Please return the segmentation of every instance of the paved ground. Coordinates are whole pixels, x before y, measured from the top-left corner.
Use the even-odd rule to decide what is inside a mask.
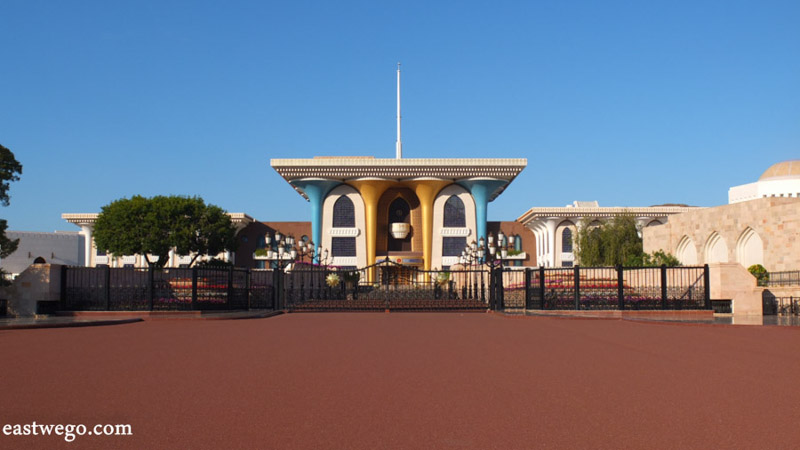
[[[800,329],[793,327],[760,327],[672,324],[608,320],[537,317],[510,318],[489,314],[426,314],[336,313],[332,314],[289,314],[266,319],[227,321],[151,321],[107,327],[0,331],[0,425],[31,423],[131,423],[134,437],[78,437],[73,444],[62,443],[62,438],[0,436],[0,448],[53,448],[55,443],[74,448],[468,448],[796,448],[800,442]]]

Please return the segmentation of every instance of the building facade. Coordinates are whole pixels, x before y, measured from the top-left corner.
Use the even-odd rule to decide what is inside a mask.
[[[469,242],[488,236],[487,207],[527,165],[526,159],[429,159],[407,158],[383,159],[371,157],[318,157],[309,159],[272,159],[271,165],[296,191],[310,202],[312,242],[330,250],[331,264],[346,267],[363,267],[387,260],[428,270],[448,267],[457,263],[459,255]]]
[[[598,225],[617,216],[626,214],[634,216],[639,230],[666,223],[669,217],[697,208],[682,206],[622,207],[600,207],[596,201],[590,202],[575,201],[572,205],[561,207],[533,207],[516,219],[534,234],[536,252],[536,260],[538,264],[547,267],[572,267],[576,262],[574,241],[580,227],[585,224],[589,226]]]
[[[729,204],[747,201],[762,198],[775,197],[800,198],[800,160],[790,160],[774,164],[768,168],[759,178],[756,182],[732,187],[729,190]]]
[[[110,255],[101,249],[97,249],[93,237],[94,225],[99,213],[63,213],[62,218],[68,222],[80,227],[84,248],[82,265],[89,267],[103,266],[114,267],[148,267],[144,255]],[[228,213],[238,233],[248,225],[253,222],[253,218],[243,213]],[[180,267],[188,265],[192,261],[192,256],[182,256],[170,251],[169,260],[164,267]],[[228,261],[235,262],[233,252],[226,252],[219,255],[203,255],[206,259],[214,257]],[[147,255],[151,261],[157,261],[158,257],[154,255]]]
[[[0,261],[0,267],[13,278],[34,263],[46,263],[70,265],[83,265],[85,261],[85,239],[83,235],[77,232],[69,232],[61,231],[51,232],[9,231],[5,235],[12,240],[19,239],[19,243],[16,251]]]
[[[746,268],[755,264],[761,264],[769,271],[800,270],[800,185],[800,161],[792,160],[775,164],[766,170],[757,182],[730,188],[728,205],[690,211],[670,218],[669,222],[661,226],[646,229],[643,236],[645,251],[665,250],[672,253],[685,265],[712,263],[738,263]]]

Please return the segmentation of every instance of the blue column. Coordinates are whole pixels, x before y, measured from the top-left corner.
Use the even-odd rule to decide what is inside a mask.
[[[506,180],[488,179],[476,179],[474,180],[463,180],[456,182],[466,189],[469,190],[475,202],[476,208],[477,236],[475,237],[476,243],[482,237],[487,238],[487,210],[489,198],[493,195],[495,191],[508,183]]]
[[[335,180],[313,179],[306,179],[304,180],[293,180],[290,183],[304,192],[308,198],[311,205],[312,239],[316,246],[321,246],[322,209],[324,200],[329,192],[335,187],[342,183]]]

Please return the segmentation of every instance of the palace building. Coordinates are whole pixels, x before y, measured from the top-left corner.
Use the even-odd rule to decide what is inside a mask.
[[[273,159],[270,165],[310,203],[312,236],[313,242],[330,251],[330,264],[346,267],[363,267],[387,260],[428,270],[448,267],[457,263],[459,256],[468,243],[487,236],[487,207],[527,165],[527,159],[441,159],[350,157],[317,157],[309,159]]]

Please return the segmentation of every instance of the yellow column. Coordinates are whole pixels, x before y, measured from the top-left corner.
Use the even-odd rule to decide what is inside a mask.
[[[436,195],[446,186],[453,183],[453,181],[437,179],[420,179],[416,180],[409,180],[404,183],[413,190],[419,199],[422,216],[423,253],[424,261],[423,266],[424,270],[431,270],[433,231],[433,205]],[[426,280],[429,280],[429,275],[426,273]]]
[[[392,180],[378,179],[360,179],[345,182],[358,190],[364,202],[365,208],[365,224],[366,228],[365,233],[367,249],[367,265],[373,265],[376,261],[377,218],[377,207],[379,199],[386,189],[396,183]],[[375,272],[372,268],[367,274],[369,283],[375,281]]]

